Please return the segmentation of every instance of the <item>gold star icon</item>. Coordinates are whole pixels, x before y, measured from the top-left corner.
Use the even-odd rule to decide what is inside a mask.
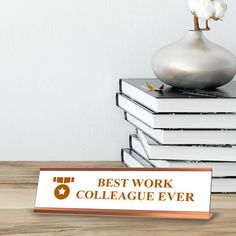
[[[64,199],[68,197],[70,193],[70,190],[68,186],[64,184],[60,184],[62,185],[57,186],[54,191],[54,194],[56,198],[60,200]]]

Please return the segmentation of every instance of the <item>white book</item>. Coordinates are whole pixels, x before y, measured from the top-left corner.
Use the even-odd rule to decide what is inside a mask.
[[[230,177],[232,178],[217,178],[213,177],[212,182],[212,192],[215,193],[235,193],[236,191],[236,178]],[[136,159],[138,155],[137,154],[133,155],[134,152],[129,151],[131,150],[124,149],[123,152],[123,156],[122,158],[125,165],[131,168],[142,167],[150,168],[149,164],[143,162],[141,163]],[[139,158],[141,158],[140,155]]]
[[[171,112],[180,113],[197,113],[232,112],[236,112],[236,81],[232,81],[232,82],[226,85],[214,90],[190,90],[174,88],[166,85],[162,93],[152,91],[147,87],[147,83],[151,84],[157,88],[161,87],[163,83],[157,79],[120,79],[120,92],[123,93],[157,113],[167,113]]]
[[[165,129],[154,129],[150,127],[144,123],[133,116],[125,112],[125,119],[130,123],[137,128],[141,130],[146,134],[158,142],[162,144],[187,144],[185,145],[192,144],[223,145],[228,144],[232,145],[236,144],[236,130],[187,130]]]
[[[133,148],[141,142],[150,159],[178,160],[204,161],[236,162],[236,146],[205,146],[187,145],[189,146],[181,145],[166,145],[160,144],[151,139],[146,136],[139,129],[138,134],[139,139],[135,136],[131,136],[131,143]]]
[[[131,167],[142,168],[144,167],[151,168],[155,166],[147,160],[146,160],[142,157],[130,149],[122,149],[121,152],[121,158],[123,163],[127,166],[133,166]]]
[[[145,159],[150,163],[157,167],[168,168],[177,168],[181,167],[186,168],[212,168],[213,170],[213,176],[216,177],[231,177],[236,176],[236,162],[226,162],[218,161],[220,162],[202,161],[195,161],[187,160],[189,161],[170,160],[166,160],[162,158],[158,159],[150,159],[142,144],[138,139],[136,135],[132,135],[134,136],[130,136],[130,148],[133,150]]]
[[[222,114],[217,114],[213,113],[207,114],[179,114],[169,113],[167,114],[163,113],[157,114],[134,101],[122,94],[117,94],[117,105],[125,111],[142,121],[152,128],[167,129],[236,129],[236,113]]]

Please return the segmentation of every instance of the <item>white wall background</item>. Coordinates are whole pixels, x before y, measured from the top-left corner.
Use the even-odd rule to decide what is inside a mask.
[[[0,0],[0,160],[120,160],[120,148],[128,146],[128,134],[134,130],[123,120],[123,114],[115,105],[115,93],[118,89],[118,77],[153,77],[150,64],[150,59],[155,50],[181,37],[185,31],[192,28],[192,18],[188,9],[187,0],[56,0]],[[228,0],[229,10],[223,23],[212,23],[213,31],[207,36],[212,40],[226,47],[236,54],[236,34],[235,30],[236,16],[236,1]]]

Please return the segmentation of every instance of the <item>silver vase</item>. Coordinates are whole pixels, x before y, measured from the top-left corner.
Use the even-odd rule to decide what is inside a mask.
[[[236,73],[236,59],[234,55],[226,49],[209,41],[205,37],[202,32],[188,31],[182,39],[157,51],[152,60],[152,65],[153,71],[157,77],[159,79],[163,82],[174,87],[190,89],[212,89],[223,85],[231,81],[234,77]]]

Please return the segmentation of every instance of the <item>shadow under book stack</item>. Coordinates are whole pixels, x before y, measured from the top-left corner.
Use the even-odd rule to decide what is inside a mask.
[[[161,82],[156,79],[120,79],[120,93],[117,94],[117,104],[125,113],[125,120],[136,128],[136,133],[129,137],[129,143],[130,147],[127,149],[122,149],[122,160],[127,167],[164,167],[168,168],[172,167],[203,168],[208,167],[213,169],[212,192],[236,192],[236,80],[216,90],[188,90],[178,89],[166,86],[163,91],[159,92],[150,90],[150,86],[157,88],[162,86]]]

